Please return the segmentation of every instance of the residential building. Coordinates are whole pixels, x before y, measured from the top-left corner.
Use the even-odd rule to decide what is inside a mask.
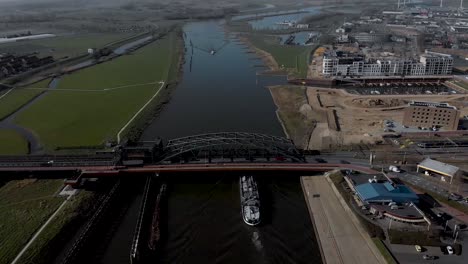
[[[453,58],[449,55],[427,51],[421,55],[419,61],[412,59],[404,59],[391,57],[380,59],[365,59],[363,56],[336,51],[330,51],[324,55],[322,73],[326,77],[351,77],[355,78],[371,76],[417,76],[440,75],[448,75],[452,73],[453,63]]]
[[[404,111],[403,125],[410,127],[419,127],[432,128],[436,127],[445,130],[457,130],[460,117],[460,113],[457,108],[446,103],[424,102],[412,101]]]

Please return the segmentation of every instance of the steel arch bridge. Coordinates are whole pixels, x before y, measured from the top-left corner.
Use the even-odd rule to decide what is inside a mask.
[[[157,159],[161,162],[179,158],[181,159],[185,158],[198,157],[202,155],[229,157],[242,157],[251,158],[260,157],[275,158],[279,157],[297,162],[305,162],[303,155],[297,149],[291,140],[281,137],[255,133],[233,132],[222,132],[220,133],[213,133],[190,136],[169,140],[165,146],[163,151]]]

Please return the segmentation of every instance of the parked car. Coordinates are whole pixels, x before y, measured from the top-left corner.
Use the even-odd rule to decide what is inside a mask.
[[[427,255],[423,255],[423,259],[426,260],[434,260],[437,258],[435,256]]]
[[[457,201],[461,200],[464,198],[460,195],[455,193],[451,193],[449,197],[449,199]]]
[[[419,245],[415,245],[415,248],[417,252],[422,252],[422,247]]]
[[[400,173],[402,171],[396,166],[393,165],[389,166],[389,171]]]
[[[454,254],[454,250],[453,250],[452,246],[447,246],[446,249],[447,249],[447,253],[450,255]]]

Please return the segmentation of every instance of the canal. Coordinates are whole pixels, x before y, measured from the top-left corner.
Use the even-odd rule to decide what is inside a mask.
[[[164,239],[163,247],[155,259],[147,259],[147,263],[322,263],[319,250],[301,188],[298,175],[271,174],[267,175],[257,175],[264,213],[262,226],[250,227],[243,223],[240,212],[238,179],[239,175],[227,172],[215,174],[168,175],[165,179],[168,185],[167,235]],[[256,73],[265,69],[257,66],[263,64],[229,33],[225,32],[222,21],[206,21],[187,24],[184,28],[186,54],[182,80],[171,96],[171,100],[144,133],[141,139],[150,140],[158,136],[167,139],[202,133],[228,131],[256,132],[284,136],[281,126],[275,114],[276,108],[266,85],[286,83],[285,76],[261,76]],[[99,254],[103,256],[99,263],[128,263],[131,237],[138,215],[132,208],[137,208],[142,199],[133,199],[133,205],[129,206],[120,224],[116,229],[107,249]]]

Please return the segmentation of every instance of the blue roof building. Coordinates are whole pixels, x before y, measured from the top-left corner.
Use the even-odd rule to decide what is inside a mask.
[[[367,183],[355,186],[356,192],[362,201],[367,202],[371,202],[386,203],[390,202],[403,203],[412,202],[416,204],[419,199],[417,195],[405,185],[392,185],[389,181],[384,183]]]

